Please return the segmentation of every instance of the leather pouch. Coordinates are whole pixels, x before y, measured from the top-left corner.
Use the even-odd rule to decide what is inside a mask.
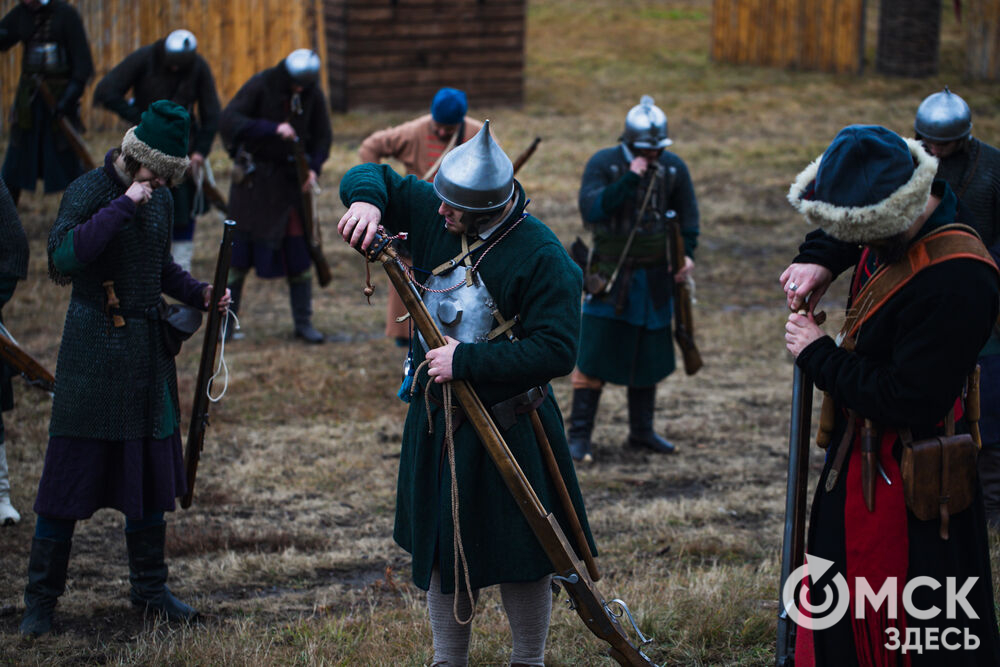
[[[202,321],[202,312],[195,308],[182,304],[167,304],[161,301],[159,311],[164,344],[167,350],[175,356],[179,353],[183,342],[188,339],[200,328]]]
[[[603,293],[607,285],[608,278],[599,273],[591,271],[590,267],[592,251],[578,236],[570,246],[569,253],[574,262],[580,267],[584,274],[584,281],[583,288],[585,293],[595,295]]]
[[[969,434],[936,437],[914,442],[906,433],[903,437],[901,469],[905,502],[910,510],[919,520],[927,521],[940,518],[940,537],[947,541],[950,516],[968,508],[972,503],[975,486],[977,447]]]

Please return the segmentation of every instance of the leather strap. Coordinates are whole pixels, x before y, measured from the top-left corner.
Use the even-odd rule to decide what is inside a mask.
[[[902,260],[880,267],[855,298],[840,333],[837,338],[838,343],[855,337],[863,323],[869,319],[917,274],[924,269],[954,259],[973,259],[987,264],[997,271],[996,265],[974,230],[968,226],[956,223],[944,226],[913,243]]]

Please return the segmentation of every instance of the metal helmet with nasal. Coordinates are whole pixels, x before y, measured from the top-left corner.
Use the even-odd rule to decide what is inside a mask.
[[[164,41],[164,62],[169,67],[175,67],[179,69],[187,69],[194,63],[197,46],[197,39],[193,33],[183,28],[170,33]]]
[[[926,97],[919,106],[915,116],[914,128],[918,138],[940,143],[945,143],[966,138],[970,135],[972,126],[971,112],[967,103],[959,96],[951,92],[946,85],[944,90]]]
[[[302,48],[292,52],[284,59],[284,66],[294,83],[305,88],[315,85],[319,79],[320,65],[320,58],[315,52],[309,49]]]
[[[626,116],[624,131],[620,140],[632,149],[655,150],[662,149],[674,143],[668,137],[668,127],[667,116],[659,107],[655,105],[652,97],[648,95],[643,95],[639,104],[630,109]]]
[[[441,200],[453,208],[466,212],[488,214],[494,213],[505,206],[514,193],[514,179],[512,162],[490,135],[490,121],[486,120],[480,130],[472,139],[450,151],[443,159],[433,182],[434,191]]]

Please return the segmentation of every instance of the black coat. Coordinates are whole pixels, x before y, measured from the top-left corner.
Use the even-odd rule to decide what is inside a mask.
[[[861,490],[852,485],[856,436],[842,442],[847,420],[841,408],[849,408],[890,432],[908,426],[917,440],[942,432],[938,425],[955,403],[998,314],[999,279],[993,267],[973,259],[953,259],[931,266],[918,273],[861,326],[853,352],[837,346],[827,335],[802,350],[796,362],[838,405],[832,441],[812,506],[807,553],[833,561],[833,572],[849,573],[849,562],[859,563],[864,576],[868,551],[849,551],[848,538],[872,529],[848,509]],[[913,657],[913,665],[1000,665],[1000,643],[994,613],[988,546],[981,499],[978,495],[972,507],[951,516],[949,541],[939,539],[939,520],[921,521],[906,509],[902,531],[906,538],[906,580],[927,575],[943,584],[939,592],[926,590],[917,607],[925,610],[938,603],[944,609],[944,578],[980,577],[967,598],[980,620],[959,620],[982,642],[978,651],[954,652],[931,651]],[[815,232],[808,237],[795,261],[821,264],[838,274],[860,258],[861,248]],[[857,665],[853,632],[847,617],[829,629],[814,633],[817,665]],[[891,450],[895,465],[884,459],[886,474],[898,482],[891,487],[876,480],[875,510],[891,506],[890,495],[902,491],[897,469],[900,449],[898,439]],[[942,203],[920,231],[919,237],[955,219],[956,197],[948,190]],[[852,447],[834,482],[830,474],[840,446]],[[908,618],[908,627],[950,625],[939,618],[925,622]],[[891,546],[892,538],[873,541]]]
[[[46,192],[60,191],[83,172],[83,167],[63,135],[56,127],[53,114],[37,90],[34,73],[24,71],[26,59],[22,58],[22,74],[15,99],[9,144],[2,171],[3,178],[9,187],[34,190],[38,178],[44,177]],[[78,124],[78,101],[94,69],[82,21],[76,9],[61,0],[52,0],[49,5],[35,11],[20,2],[0,20],[0,51],[6,51],[18,43],[29,44],[36,32],[36,21],[46,16],[50,17],[47,40],[57,43],[65,68],[57,75],[45,74],[44,79],[61,109]]]
[[[132,124],[138,124],[142,113],[155,101],[162,99],[170,100],[184,107],[191,115],[191,138],[188,153],[198,152],[205,156],[209,154],[219,122],[221,108],[210,66],[200,55],[196,55],[193,63],[185,69],[173,70],[164,64],[164,39],[140,48],[128,56],[101,79],[94,90],[94,104],[104,106]],[[130,104],[125,97],[131,89],[135,100]]]
[[[299,93],[300,107],[293,111],[292,81],[282,62],[257,74],[244,84],[222,112],[220,133],[227,150],[238,161],[241,150],[252,157],[253,169],[240,183],[233,182],[231,187],[229,213],[232,218],[239,221],[241,231],[248,234],[253,241],[277,247],[286,233],[289,211],[294,207],[301,212],[302,197],[293,155],[293,145],[276,134],[275,129],[281,122],[290,122],[302,143],[311,169],[319,174],[330,151],[332,132],[325,97],[319,86],[310,86]]]

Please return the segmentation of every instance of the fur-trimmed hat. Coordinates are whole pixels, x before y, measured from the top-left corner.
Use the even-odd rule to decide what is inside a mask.
[[[122,143],[122,153],[131,157],[158,175],[167,179],[172,183],[181,182],[189,165],[188,146],[190,127],[190,116],[182,106],[167,100],[156,100],[141,115],[140,124],[127,130]]]
[[[852,243],[865,243],[890,237],[906,230],[925,209],[939,161],[924,149],[919,141],[905,138],[881,126],[852,125],[841,130],[824,153],[799,174],[788,192],[788,201],[811,223],[817,225],[833,237]]]

